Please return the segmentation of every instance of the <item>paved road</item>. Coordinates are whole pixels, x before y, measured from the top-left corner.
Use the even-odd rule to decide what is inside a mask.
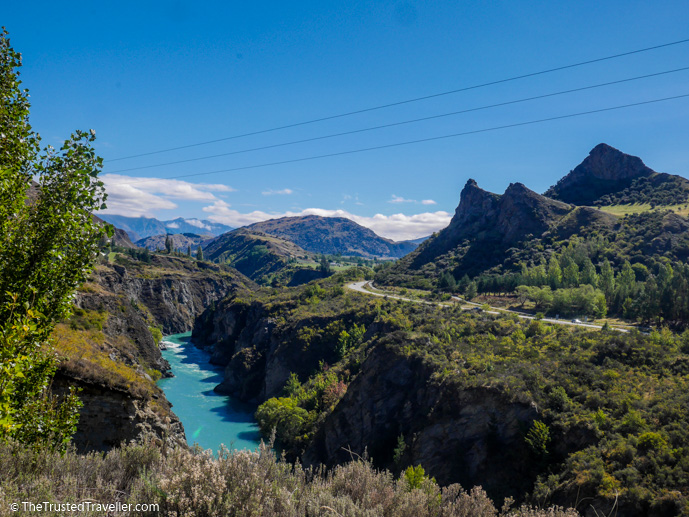
[[[448,307],[452,305],[446,303],[432,302],[421,300],[417,300],[396,295],[387,294],[382,292],[377,292],[365,289],[366,283],[370,288],[374,288],[371,281],[360,281],[346,285],[349,289],[369,295],[419,303]],[[575,323],[571,321],[547,318],[543,318],[541,321],[553,324],[563,325],[584,327],[596,329],[601,329],[603,326],[587,323]],[[485,313],[498,315],[502,313],[508,313],[513,314],[520,318],[530,320],[537,319],[532,315],[506,309],[500,311],[494,310],[484,310]],[[456,301],[479,307],[481,304],[466,301],[456,297],[451,298]],[[627,333],[630,332],[626,329],[612,327],[613,330]]]

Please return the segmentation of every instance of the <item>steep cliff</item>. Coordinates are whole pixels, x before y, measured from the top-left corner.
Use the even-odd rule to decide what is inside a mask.
[[[245,289],[252,284],[248,279],[226,267],[202,263],[186,258],[153,255],[150,262],[137,261],[123,254],[117,254],[114,263],[103,263],[97,266],[89,282],[81,287],[75,300],[75,312],[71,319],[57,327],[54,334],[57,350],[64,358],[56,384],[63,389],[70,384],[82,389],[80,396],[84,404],[74,440],[80,450],[105,450],[121,442],[154,440],[175,443],[186,443],[183,429],[163,393],[154,383],[162,375],[168,374],[169,366],[163,358],[151,330],[156,328],[167,334],[189,331],[196,316],[205,308],[231,291]]]
[[[290,300],[270,300],[259,296],[251,300],[240,297],[230,297],[206,311],[197,319],[192,335],[193,343],[212,352],[212,362],[225,366],[223,382],[214,389],[219,392],[229,394],[243,401],[261,402],[271,397],[279,396],[291,372],[305,379],[318,370],[321,360],[332,364],[338,360],[333,345],[337,338],[336,328],[344,328],[357,320],[357,314],[353,307],[345,310],[329,310],[324,307],[314,312],[304,299],[300,300],[303,304],[287,322],[281,315],[291,306],[295,308]],[[359,316],[360,322],[366,323],[370,316]]]
[[[151,442],[172,447],[186,446],[185,431],[177,416],[171,411],[171,405],[160,390],[155,390],[148,396],[143,396],[124,387],[112,386],[102,382],[74,377],[73,372],[61,368],[54,380],[53,390],[60,394],[70,386],[79,388],[79,397],[83,404],[79,412],[79,420],[73,442],[76,448],[81,452],[96,451],[106,451],[124,443],[146,443]]]
[[[139,304],[146,309],[165,335],[191,330],[195,317],[215,301],[219,300],[231,291],[245,289],[254,285],[251,281],[233,269],[225,266],[198,261],[183,257],[160,255],[151,255],[151,262],[145,262],[120,254],[113,263],[99,265],[94,272],[93,281],[78,293],[77,304],[91,306],[101,303],[103,297],[114,296],[125,299],[131,303]]]
[[[529,469],[530,459],[523,445],[523,432],[539,414],[534,403],[514,401],[500,390],[488,387],[464,389],[448,384],[433,382],[434,368],[420,359],[406,356],[395,344],[387,345],[381,343],[374,348],[362,366],[360,373],[348,387],[347,392],[324,422],[306,449],[303,459],[306,464],[338,464],[350,460],[352,453],[361,454],[367,451],[377,464],[396,469],[393,454],[401,435],[406,443],[405,455],[397,461],[413,465],[420,464],[441,484],[460,483],[464,486],[482,485],[494,498],[524,492],[534,481],[533,469]]]

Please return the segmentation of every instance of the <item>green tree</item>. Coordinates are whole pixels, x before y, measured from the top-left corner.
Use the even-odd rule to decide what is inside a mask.
[[[552,289],[556,289],[561,286],[562,282],[562,273],[558,259],[553,255],[550,259],[548,266],[547,277],[548,283]]]
[[[105,207],[104,184],[97,179],[103,163],[90,146],[96,132],[76,132],[58,151],[49,146],[41,152],[39,136],[34,133],[28,121],[29,112],[28,91],[21,88],[18,69],[21,65],[21,56],[11,48],[7,31],[0,34],[0,265],[0,419],[0,439],[12,438],[35,446],[64,447],[74,430],[79,402],[73,389],[61,400],[51,394],[49,388],[59,361],[52,349],[50,335],[56,323],[70,315],[74,291],[86,278],[99,252],[99,242],[112,234],[112,227],[100,225],[92,219],[92,212]]]
[[[456,281],[454,277],[451,273],[446,271],[440,277],[438,284],[438,288],[441,290],[450,292],[455,291],[457,286]]]
[[[275,437],[282,443],[289,443],[295,439],[302,431],[305,425],[308,421],[309,416],[307,411],[297,405],[297,400],[290,397],[283,397],[279,398],[272,398],[260,405],[256,412],[255,416],[261,431],[265,435],[270,435],[273,430],[275,430]]]
[[[537,457],[542,458],[547,455],[548,451],[547,450],[548,445],[551,440],[550,429],[543,421],[535,420],[525,437],[525,441],[531,450]]]
[[[614,294],[615,284],[614,273],[610,262],[606,259],[603,263],[601,267],[601,272],[599,280],[599,286],[605,295],[608,302],[611,303],[613,299]]]
[[[577,287],[579,284],[579,268],[575,262],[571,261],[564,269],[562,273],[563,282],[564,286],[569,287]]]
[[[166,234],[165,244],[166,252],[169,254],[171,254],[173,250],[173,241],[170,235],[171,234]]]
[[[590,285],[595,288],[598,287],[598,276],[594,265],[589,257],[585,257],[584,263],[581,274],[580,283]]]
[[[331,266],[329,260],[324,256],[326,255],[322,255],[320,261],[320,270],[323,275],[327,275],[331,274]]]
[[[466,289],[465,296],[467,300],[471,300],[477,296],[477,285],[475,281],[471,281],[468,285]]]
[[[191,245],[188,245],[187,254],[188,257],[191,257],[192,255]]]
[[[400,467],[401,465],[402,459],[406,451],[407,447],[404,435],[400,434],[398,437],[396,448],[394,449],[393,456],[393,460],[396,466]]]
[[[203,251],[201,246],[199,245],[197,249],[197,252],[196,257],[198,261],[203,261],[204,259]]]

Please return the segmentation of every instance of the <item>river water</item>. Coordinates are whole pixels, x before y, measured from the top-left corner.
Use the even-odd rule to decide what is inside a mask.
[[[222,381],[223,368],[210,363],[210,354],[195,347],[190,340],[190,332],[186,333],[166,336],[163,341],[168,350],[162,351],[162,355],[170,364],[174,377],[159,380],[158,384],[173,405],[173,410],[183,423],[188,443],[192,445],[197,442],[201,447],[217,452],[221,444],[231,449],[256,449],[260,441],[260,435],[253,415],[257,407],[240,403],[227,396],[214,393],[213,388]]]

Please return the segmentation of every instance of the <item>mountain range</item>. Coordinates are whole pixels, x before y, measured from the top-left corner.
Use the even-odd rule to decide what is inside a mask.
[[[190,233],[217,236],[229,231],[233,230],[233,228],[222,224],[206,220],[178,218],[170,220],[162,221],[155,218],[139,217],[129,217],[120,215],[106,214],[99,214],[102,219],[127,232],[131,240],[135,242],[145,238],[157,235]]]

